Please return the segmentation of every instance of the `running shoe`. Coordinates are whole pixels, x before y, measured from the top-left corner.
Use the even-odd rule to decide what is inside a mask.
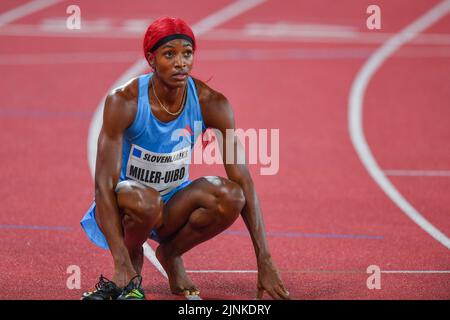
[[[134,277],[133,277],[117,299],[118,300],[145,300],[145,296],[144,291],[142,287],[142,276],[138,275]]]
[[[95,290],[83,293],[81,300],[116,300],[120,295],[122,291],[115,283],[109,280],[102,275],[100,275],[99,282],[95,286]]]

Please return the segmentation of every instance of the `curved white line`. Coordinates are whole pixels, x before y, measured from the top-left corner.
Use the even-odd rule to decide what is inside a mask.
[[[35,0],[30,2],[29,2],[14,8],[9,11],[0,14],[0,28],[14,21],[22,18],[30,14],[32,14],[38,11],[58,3],[62,0]]]
[[[376,161],[366,141],[363,130],[363,102],[364,94],[370,80],[375,73],[388,58],[399,48],[444,16],[450,11],[450,0],[446,0],[435,6],[418,19],[388,40],[369,58],[357,75],[352,85],[349,100],[349,128],[351,140],[358,155],[366,169],[374,180],[392,201],[411,219],[436,240],[449,249],[450,249],[450,239],[435,227],[420,214],[398,191],[382,171]]]
[[[101,129],[104,104],[106,98],[106,94],[101,100],[97,107],[92,119],[91,122],[88,134],[87,144],[88,152],[88,162],[91,174],[94,179],[95,175],[95,168],[97,149],[97,140]],[[145,59],[140,59],[131,66],[113,85],[108,91],[111,91],[115,88],[120,86],[130,80],[130,78],[134,77],[147,68],[147,63]]]

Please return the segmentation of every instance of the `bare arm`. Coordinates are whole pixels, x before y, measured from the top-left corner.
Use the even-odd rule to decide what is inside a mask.
[[[258,197],[256,193],[255,187],[247,166],[245,163],[238,163],[236,154],[238,150],[244,152],[238,138],[234,135],[228,137],[234,140],[227,145],[233,145],[235,157],[231,163],[227,163],[227,153],[226,142],[221,147],[222,157],[224,160],[224,166],[229,179],[239,184],[243,190],[246,202],[241,214],[251,237],[257,260],[258,270],[258,298],[261,298],[265,289],[273,298],[281,298],[288,299],[289,295],[284,288],[278,273],[273,264],[267,243],[264,223]],[[203,115],[206,126],[219,130],[225,142],[227,134],[227,129],[235,130],[235,123],[232,109],[228,101],[223,95],[203,86],[203,94],[199,95],[202,106]]]
[[[259,264],[270,258],[270,255],[265,234],[265,228],[259,202],[253,182],[246,163],[238,163],[237,158],[237,153],[243,150],[237,137],[233,136],[233,140],[230,145],[233,145],[235,155],[232,162],[227,163],[227,152],[226,143],[220,146],[225,170],[229,179],[239,184],[243,190],[245,196],[246,202],[241,215],[249,231],[252,241],[257,259],[257,263]],[[208,109],[214,112],[206,112],[205,121],[207,126],[219,130],[224,140],[227,138],[227,129],[235,130],[235,124],[234,115],[228,102],[222,94],[212,95],[210,102],[213,106]]]
[[[103,125],[98,140],[96,165],[95,176],[95,189],[96,211],[97,219],[110,248],[114,261],[116,269],[121,268],[125,270],[132,266],[129,255],[124,243],[121,219],[115,193],[115,187],[118,182],[121,168],[122,156],[122,142],[124,130],[131,124],[134,118],[136,108],[133,105],[133,100],[122,90],[117,90],[109,95],[106,100],[103,118]],[[130,274],[133,270],[128,270]]]

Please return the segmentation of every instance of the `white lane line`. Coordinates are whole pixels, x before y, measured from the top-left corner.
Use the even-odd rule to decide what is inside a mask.
[[[308,43],[312,42],[317,43],[338,43],[377,44],[385,42],[392,35],[391,33],[375,34],[371,32],[357,32],[344,34],[342,33],[330,33],[325,31],[319,30],[319,32],[308,32],[308,34],[285,35],[273,34],[250,34],[244,29],[239,30],[233,29],[215,29],[203,36],[201,40],[248,42],[269,42]],[[70,30],[66,28],[64,23],[56,29],[56,28],[49,29],[41,24],[10,24],[0,29],[0,36],[21,37],[53,37],[92,38],[115,39],[140,39],[144,30],[132,29],[125,27],[105,26],[101,31],[99,27],[88,27],[84,24],[82,29],[78,30]],[[418,45],[450,45],[450,34],[436,34],[428,33],[420,36],[411,41],[411,44]]]
[[[368,273],[364,270],[278,270],[282,273],[318,273],[341,274]],[[450,270],[381,270],[381,273],[392,274],[450,274]],[[226,273],[224,274],[233,273],[257,273],[257,270],[187,270],[186,273]]]
[[[185,272],[190,273],[257,273],[257,271],[255,270],[188,270]]]
[[[450,170],[405,170],[391,169],[387,169],[389,170],[384,170],[384,173],[389,176],[414,176],[433,177],[450,177]]]
[[[158,270],[165,278],[168,278],[167,274],[157,259],[155,252],[146,241],[143,245],[144,253],[144,254],[147,258]]]
[[[375,50],[371,47],[359,48],[322,48],[318,49],[300,48],[281,48],[221,49],[202,49],[196,56],[196,61],[223,61],[266,60],[322,60],[345,59],[365,59]],[[94,51],[96,52],[45,53],[0,54],[0,66],[5,65],[17,65],[21,66],[34,65],[82,64],[117,63],[128,63],[136,61],[140,54],[135,51],[120,51],[116,52]],[[425,58],[446,57],[450,57],[450,47],[439,48],[431,47],[410,48],[406,48],[395,54],[394,58],[415,58],[420,57]]]
[[[38,53],[0,54],[0,65],[46,65],[69,64],[112,63],[134,62],[139,56],[136,51],[108,52],[96,51],[98,52],[81,52],[59,53]]]
[[[349,110],[348,119],[350,137],[354,147],[358,155],[364,166],[374,180],[390,199],[411,219],[436,240],[449,249],[450,249],[450,239],[428,221],[407,201],[386,176],[377,163],[364,136],[363,123],[363,102],[364,94],[370,80],[375,73],[381,66],[385,60],[389,58],[393,53],[403,45],[444,16],[450,11],[450,0],[446,0],[435,6],[418,19],[388,40],[369,58],[357,75],[352,85],[349,100]]]
[[[60,0],[35,0],[24,4],[4,13],[0,13],[0,28],[7,24],[19,19],[25,16],[36,12],[40,10],[60,2]]]
[[[198,37],[219,25],[241,14],[266,1],[267,0],[241,0],[231,4],[208,16],[194,25],[193,26],[193,32]],[[97,150],[97,141],[102,124],[102,118],[105,96],[106,98],[106,94],[99,103],[90,125],[87,144],[88,144],[88,162],[92,177],[95,178],[95,162]],[[144,71],[149,67],[145,59],[141,58],[124,73],[113,85],[109,91],[121,85],[134,76]],[[144,254],[155,267],[167,278],[166,272],[162,273],[161,270],[164,271],[162,267],[157,259],[153,250],[147,243],[144,243]],[[191,299],[189,296],[185,298]]]
[[[392,270],[382,270],[381,273],[392,274],[450,274],[450,270],[396,270],[398,271]]]
[[[203,19],[197,23],[193,26],[193,30],[195,35],[201,35],[224,23],[261,4],[268,0],[240,0],[242,1],[237,1],[230,4],[216,12]]]

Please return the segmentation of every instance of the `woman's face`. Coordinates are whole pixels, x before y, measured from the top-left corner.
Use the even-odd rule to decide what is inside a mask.
[[[171,87],[182,87],[185,83],[189,74],[190,74],[193,64],[193,49],[191,44],[189,41],[182,39],[175,39],[166,43],[157,49],[155,55],[149,62],[157,76],[167,85]]]

